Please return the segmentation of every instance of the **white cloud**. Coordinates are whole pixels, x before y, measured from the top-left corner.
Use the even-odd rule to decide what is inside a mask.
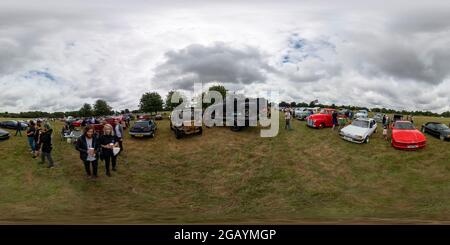
[[[0,9],[0,111],[46,110],[53,111],[78,109],[85,102],[92,103],[97,99],[106,99],[115,109],[136,108],[141,94],[148,91],[158,91],[163,97],[172,88],[188,88],[190,80],[201,80],[206,83],[217,80],[225,82],[228,89],[245,91],[253,95],[262,90],[279,90],[281,99],[307,102],[317,98],[323,103],[351,104],[365,106],[386,106],[400,109],[444,111],[449,110],[450,72],[450,53],[448,49],[450,26],[450,3],[443,1],[424,1],[418,2],[398,1],[394,4],[377,1],[342,1],[334,3],[327,1],[246,1],[229,1],[223,2],[195,1],[188,4],[183,1],[158,2],[152,1],[1,1]]]

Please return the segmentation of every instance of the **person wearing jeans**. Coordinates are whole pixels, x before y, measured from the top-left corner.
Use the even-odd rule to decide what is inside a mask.
[[[93,126],[89,125],[84,128],[83,135],[78,139],[76,144],[76,148],[80,153],[80,158],[84,165],[87,177],[90,178],[94,178],[94,179],[98,177],[97,173],[98,171],[98,158],[99,146],[98,141],[94,134]],[[92,166],[92,171],[90,170]]]
[[[33,159],[35,156],[36,149],[35,138],[34,140],[35,134],[35,125],[33,121],[31,119],[29,122],[29,127],[26,133],[28,140],[29,145],[31,149],[33,155]]]

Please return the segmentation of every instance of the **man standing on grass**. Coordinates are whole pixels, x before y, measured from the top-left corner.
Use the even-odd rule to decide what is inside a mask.
[[[121,153],[123,150],[123,128],[118,119],[115,119],[114,121],[115,125],[114,130],[115,135],[118,139],[120,150]]]
[[[289,129],[289,130],[293,129],[291,127],[291,113],[289,108],[286,108],[285,111],[285,123],[286,121],[285,129]]]
[[[21,137],[22,136],[21,132],[22,128],[21,122],[19,121],[17,121],[16,127],[16,131],[15,136],[18,136],[18,133]]]

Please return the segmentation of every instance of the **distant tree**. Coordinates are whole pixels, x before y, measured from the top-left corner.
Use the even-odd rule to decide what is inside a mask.
[[[91,105],[87,103],[86,103],[80,108],[79,113],[81,117],[91,117],[93,115],[93,111]]]
[[[210,87],[209,87],[208,91],[215,91],[219,92],[222,96],[224,100],[225,100],[227,93],[227,92],[226,88],[222,85],[214,85]]]
[[[301,102],[297,104],[297,107],[308,107],[309,105],[307,104],[309,103]]]
[[[126,109],[124,110],[125,114],[129,114],[130,112],[130,110],[128,109]]]
[[[106,101],[100,99],[96,101],[94,105],[94,115],[97,116],[102,116],[111,115],[112,113],[112,108],[108,105]]]
[[[290,103],[291,108],[292,107],[296,107],[297,103],[293,101],[293,102]]]
[[[182,99],[181,98],[180,102],[176,103],[172,103],[172,98],[173,94],[177,91],[172,91],[174,90],[170,91],[169,91],[166,97],[165,104],[166,110],[172,111],[170,110],[172,110],[177,106],[182,103]],[[177,93],[179,93],[178,91]]]
[[[284,100],[283,102],[282,100],[279,104],[279,107],[286,107],[290,105],[286,102]]]
[[[148,92],[144,94],[143,94],[140,100],[140,111],[147,113],[155,112],[163,110],[162,109],[163,101],[160,95],[156,92]]]

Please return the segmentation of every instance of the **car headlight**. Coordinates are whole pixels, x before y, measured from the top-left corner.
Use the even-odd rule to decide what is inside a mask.
[[[363,137],[358,135],[354,137],[358,138],[356,139],[362,139]]]

